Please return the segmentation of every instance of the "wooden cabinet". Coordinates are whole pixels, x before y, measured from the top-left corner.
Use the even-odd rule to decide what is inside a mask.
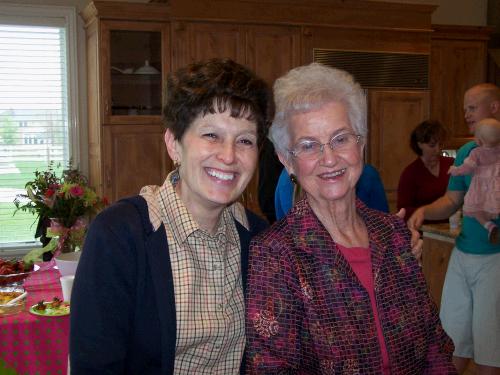
[[[164,131],[161,125],[130,125],[124,126],[116,125],[104,126],[103,133],[104,155],[102,164],[104,179],[104,193],[110,200],[114,201],[123,197],[137,194],[145,184],[161,184],[171,167],[164,141]]]
[[[169,37],[169,29],[168,24],[153,22],[104,21],[100,25],[100,68],[102,96],[102,123],[111,124],[158,124],[161,120],[162,81],[164,74],[162,74],[168,67],[168,56],[162,46],[168,43]]]
[[[395,91],[369,90],[368,94],[369,128],[369,142],[367,151],[367,161],[379,171],[384,185],[391,212],[396,212],[397,194],[397,189],[401,172],[416,156],[411,150],[409,144],[409,135],[416,125],[428,117],[429,109],[429,91]]]
[[[250,26],[246,28],[246,58],[245,63],[261,77],[271,84],[279,77],[294,67],[301,65],[301,46],[300,42],[301,34],[300,28],[296,27],[278,26],[263,26]]]
[[[173,53],[173,70],[177,69],[192,62],[216,57],[223,58],[230,58],[253,69],[258,75],[272,84],[275,79],[293,67],[300,65],[300,28],[296,27],[260,25],[250,25],[210,22],[173,22],[172,27]]]
[[[164,6],[154,5],[144,7],[137,4],[120,4],[111,6],[105,2],[96,2],[90,4],[81,15],[86,22],[87,40],[87,71],[89,147],[89,181],[99,194],[107,197],[111,202],[128,195],[137,194],[142,186],[150,184],[161,184],[171,166],[163,140],[163,131],[161,123],[161,108],[163,87],[163,78],[170,66],[170,55],[168,47],[170,42],[170,25],[166,21],[167,12]]]
[[[487,43],[491,29],[484,27],[457,26],[433,25],[434,32],[431,39],[430,85],[431,91],[431,117],[439,121],[450,130],[450,138],[444,148],[457,149],[472,137],[464,120],[463,107],[463,97],[466,90],[475,84],[486,82],[487,76]]]
[[[239,25],[222,23],[208,22],[174,22],[172,25],[173,71],[192,62],[216,57],[223,58],[230,58],[240,63],[245,63],[245,39],[244,32]]]
[[[430,117],[437,118],[452,129],[453,136],[452,145],[460,143],[467,134],[462,118],[462,95],[467,86],[486,80],[486,54],[487,28],[431,26],[432,5],[386,3],[360,0],[355,2],[329,1],[235,0],[228,6],[227,0],[170,0],[168,4],[152,3],[147,4],[101,1],[90,3],[82,13],[87,32],[87,61],[90,181],[100,194],[110,194],[111,201],[134,191],[137,186],[160,183],[172,165],[159,145],[163,138],[161,128],[161,95],[166,74],[191,62],[216,57],[226,57],[248,66],[270,83],[290,69],[313,61],[316,50],[430,56],[430,91],[408,86],[391,86],[365,85],[369,98],[369,115],[370,135],[367,158],[381,173],[387,191],[391,209],[395,209],[396,191],[400,172],[414,157],[408,145],[409,133],[419,122]],[[247,207],[259,212],[257,179],[255,175],[242,197]],[[159,73],[135,74],[137,69],[148,64]],[[149,172],[135,170],[137,164],[142,162],[150,168]],[[402,77],[409,72],[396,63]],[[119,169],[126,164],[131,171]],[[130,143],[131,136],[136,137],[136,143]],[[375,71],[370,64],[366,71]],[[354,61],[364,56],[349,58]]]
[[[451,233],[448,228],[448,224],[434,224],[423,226],[424,238],[422,258],[422,269],[432,298],[438,307],[440,306],[443,286],[448,265],[452,250],[454,246],[454,238],[457,234],[457,231]]]

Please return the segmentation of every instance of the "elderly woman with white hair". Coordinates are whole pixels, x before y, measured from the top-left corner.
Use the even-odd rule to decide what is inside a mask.
[[[442,328],[435,304],[431,301],[421,269],[411,251],[410,232],[401,218],[368,208],[355,196],[355,187],[363,168],[363,152],[367,141],[366,104],[363,91],[348,73],[315,63],[292,70],[275,82],[274,89],[276,115],[269,134],[280,160],[305,193],[286,216],[252,241],[247,300],[247,371],[252,374],[456,374],[451,360],[453,344]]]

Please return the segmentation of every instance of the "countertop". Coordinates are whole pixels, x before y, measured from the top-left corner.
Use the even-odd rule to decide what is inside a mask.
[[[454,242],[460,231],[460,227],[454,229],[450,229],[449,223],[440,223],[438,224],[428,224],[422,225],[421,230],[423,233],[424,238],[431,238],[440,240],[448,242]]]

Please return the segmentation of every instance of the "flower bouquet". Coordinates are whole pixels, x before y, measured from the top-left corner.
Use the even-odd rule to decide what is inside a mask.
[[[35,238],[39,238],[44,247],[40,249],[35,249],[24,259],[31,262],[41,257],[43,253],[50,252],[56,254],[74,251],[82,246],[87,224],[88,217],[96,212],[107,204],[106,199],[99,198],[94,190],[89,187],[87,180],[78,170],[73,168],[71,160],[67,169],[62,171],[60,177],[56,173],[53,162],[50,162],[47,171],[34,171],[35,179],[26,183],[26,194],[18,194],[14,201],[16,208],[14,215],[18,210],[27,211],[37,215],[38,221]]]

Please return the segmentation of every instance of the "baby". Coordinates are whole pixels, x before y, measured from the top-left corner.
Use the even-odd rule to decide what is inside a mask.
[[[492,243],[498,243],[500,239],[500,234],[497,225],[492,221],[499,216],[500,210],[500,121],[492,118],[486,118],[477,124],[475,130],[475,136],[478,147],[472,150],[461,166],[450,166],[449,173],[454,176],[472,174],[472,178],[470,186],[464,198],[463,212],[465,216],[469,216],[474,218],[482,224],[488,232],[488,240]]]

